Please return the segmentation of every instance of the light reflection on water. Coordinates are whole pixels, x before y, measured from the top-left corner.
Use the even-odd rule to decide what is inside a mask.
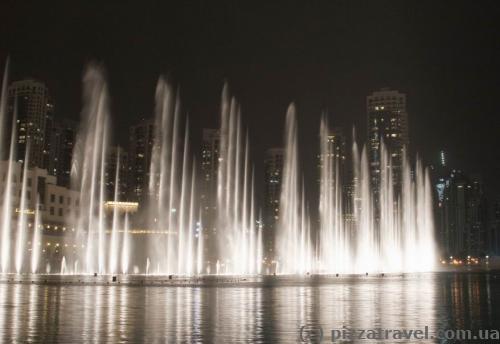
[[[359,328],[421,329],[428,325],[432,332],[438,329],[494,329],[500,327],[500,277],[486,274],[450,274],[428,274],[400,277],[368,278],[340,281],[330,284],[303,286],[280,285],[261,287],[169,287],[153,286],[147,287],[116,285],[49,285],[0,283],[0,342],[7,342],[127,342],[189,342],[222,343],[248,342],[273,343],[278,342],[289,343],[299,341],[299,328],[304,325],[321,326],[325,332],[325,341],[329,341],[329,329],[342,327]]]

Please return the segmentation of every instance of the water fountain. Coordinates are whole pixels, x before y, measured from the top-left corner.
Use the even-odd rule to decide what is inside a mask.
[[[415,169],[416,179],[411,179],[411,166],[405,153],[401,180],[397,181],[401,186],[401,192],[395,192],[392,162],[383,141],[381,147],[381,160],[380,187],[378,199],[374,200],[374,194],[370,185],[370,175],[366,146],[360,154],[355,138],[353,145],[353,191],[348,202],[353,205],[353,211],[350,217],[344,215],[343,193],[339,170],[340,162],[338,154],[332,151],[333,145],[327,121],[323,118],[320,131],[322,164],[321,168],[320,199],[320,273],[408,272],[433,270],[435,256],[432,204],[432,194],[428,171],[424,169],[418,159]],[[379,215],[374,208],[375,200],[379,206]]]
[[[304,188],[300,186],[298,147],[298,137],[295,104],[291,104],[288,109],[286,118],[285,139],[285,153],[283,163],[283,175],[280,202],[280,217],[278,225],[277,240],[278,267],[276,269],[276,273],[295,274],[303,274],[307,272],[312,272],[315,264],[310,229],[310,221],[306,210]]]
[[[36,207],[35,212],[35,216],[32,242],[31,257],[31,271],[33,274],[38,272],[41,249],[41,233],[43,226],[41,222],[41,215],[39,209],[40,209],[39,202],[39,198],[37,197]]]
[[[261,272],[261,258],[259,254],[262,245],[260,233],[261,229],[256,227],[254,197],[254,177],[250,167],[249,158],[249,144],[248,135],[243,136],[242,132],[239,105],[234,97],[230,97],[227,85],[223,90],[221,106],[221,117],[220,140],[217,180],[217,215],[216,224],[218,240],[218,253],[219,257],[216,270],[221,273],[230,274],[255,274]]]
[[[156,130],[151,162],[149,188],[149,226],[156,229],[164,234],[162,239],[150,242],[151,253],[149,257],[151,266],[156,264],[158,273],[169,274],[192,275],[195,270],[195,262],[202,259],[198,254],[203,255],[202,251],[195,250],[195,206],[195,191],[196,179],[194,165],[189,152],[189,135],[188,122],[186,122],[183,142],[179,139],[180,105],[179,95],[173,89],[164,79],[160,78],[158,82],[156,91],[155,126]],[[199,236],[196,240],[203,240]],[[182,155],[179,154],[182,149]]]
[[[5,185],[2,196],[0,231],[0,268],[3,273],[41,272],[45,263],[47,272],[56,271],[65,274],[150,274],[191,276],[204,274],[247,275],[261,274],[262,268],[262,221],[257,221],[254,191],[254,173],[250,158],[250,145],[248,135],[243,128],[239,105],[226,85],[222,91],[216,182],[216,202],[213,233],[204,233],[199,199],[196,163],[189,146],[189,121],[182,116],[179,93],[162,77],[158,81],[155,98],[155,128],[147,195],[138,216],[119,210],[121,157],[118,151],[112,195],[107,194],[105,184],[110,135],[110,120],[107,86],[100,66],[90,66],[84,74],[84,105],[80,128],[74,150],[71,175],[73,189],[79,191],[79,212],[67,215],[67,222],[73,224],[76,230],[64,233],[65,241],[57,262],[43,257],[43,207],[40,201],[30,203],[36,210],[30,210],[27,202],[28,148],[22,164],[17,161],[14,136],[7,133],[7,73],[4,73],[0,102],[0,151],[6,159],[3,163]],[[395,192],[390,155],[381,143],[380,191],[373,194],[366,146],[359,149],[355,139],[352,148],[352,184],[347,198],[343,188],[345,180],[340,172],[342,162],[335,150],[335,142],[325,115],[320,124],[320,168],[319,225],[312,227],[300,170],[296,108],[292,103],[287,110],[285,133],[285,150],[280,202],[280,218],[277,226],[275,268],[268,273],[289,274],[319,273],[323,274],[420,271],[432,270],[435,261],[434,232],[432,217],[432,190],[428,173],[418,160],[414,169],[405,156],[400,180],[401,192]],[[145,242],[138,242],[133,229],[141,215],[147,233]],[[16,132],[16,112],[14,107],[11,134]],[[19,183],[14,180],[17,176],[23,176]],[[106,202],[114,204],[106,208]],[[216,245],[209,243],[214,238]]]

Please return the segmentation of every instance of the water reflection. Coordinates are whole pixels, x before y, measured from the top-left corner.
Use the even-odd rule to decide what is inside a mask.
[[[247,341],[262,343],[277,342],[287,343],[300,341],[299,328],[305,325],[324,328],[325,340],[329,339],[329,329],[345,327],[352,328],[382,328],[421,329],[428,325],[431,330],[446,329],[490,329],[500,327],[500,278],[489,274],[425,274],[400,277],[341,279],[330,284],[292,286],[288,285],[257,287],[187,287],[79,285],[0,284],[0,342],[70,342],[77,341],[103,343],[110,342],[182,342],[231,343]]]

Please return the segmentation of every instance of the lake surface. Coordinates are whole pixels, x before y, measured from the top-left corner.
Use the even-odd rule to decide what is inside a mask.
[[[500,274],[490,273],[434,273],[399,276],[339,278],[329,281],[292,283],[294,281],[259,284],[229,284],[219,287],[212,284],[196,286],[178,286],[115,284],[97,284],[15,283],[4,281],[0,284],[0,341],[5,342],[98,342],[102,343],[115,342],[189,343],[193,342],[220,343],[254,342],[259,343],[289,343],[305,341],[317,342],[323,329],[323,342],[331,342],[331,330],[343,327],[353,329],[424,329],[426,325],[431,333],[447,329],[500,329]],[[406,339],[399,342],[438,342],[434,339],[422,340]],[[361,343],[375,342],[378,340],[352,340]]]

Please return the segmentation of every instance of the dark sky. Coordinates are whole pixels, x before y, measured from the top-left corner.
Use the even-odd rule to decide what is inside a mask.
[[[410,120],[411,150],[420,154],[428,164],[434,161],[440,149],[447,149],[453,167],[482,174],[488,189],[499,192],[500,144],[500,14],[498,2],[476,1],[303,1],[301,5],[291,5],[291,1],[244,2],[240,1],[160,1],[155,5],[128,2],[124,5],[90,5],[87,1],[67,7],[44,1],[40,6],[23,5],[21,1],[2,1],[0,8],[0,64],[10,55],[13,77],[34,76],[47,82],[55,100],[58,116],[78,118],[81,106],[81,77],[83,69],[89,61],[98,60],[106,66],[111,94],[115,141],[126,143],[128,125],[152,113],[155,83],[160,74],[166,74],[180,87],[184,110],[189,112],[195,144],[199,141],[202,127],[214,127],[217,123],[220,94],[224,80],[229,81],[232,90],[241,103],[244,119],[249,128],[254,160],[261,175],[263,153],[266,148],[281,144],[286,107],[293,100],[299,109],[299,127],[304,170],[309,179],[313,179],[318,144],[317,136],[321,111],[328,108],[331,123],[349,129],[356,124],[361,135],[365,133],[365,96],[379,87],[395,88],[407,94]]]

